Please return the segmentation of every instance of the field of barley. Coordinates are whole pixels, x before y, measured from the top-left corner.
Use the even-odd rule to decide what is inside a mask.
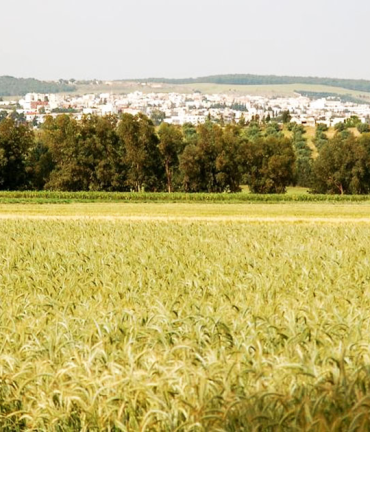
[[[368,205],[254,205],[182,206],[170,205],[0,205],[0,431],[370,431],[370,218]]]

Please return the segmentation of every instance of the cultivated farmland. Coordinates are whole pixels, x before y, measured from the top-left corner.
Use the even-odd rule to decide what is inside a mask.
[[[368,205],[290,205],[280,216],[276,205],[184,205],[91,205],[1,205],[0,234],[0,430],[55,431],[87,430],[92,431],[291,431],[370,430],[370,229]],[[215,208],[226,210],[222,219],[215,217]],[[249,216],[239,212],[248,207]]]

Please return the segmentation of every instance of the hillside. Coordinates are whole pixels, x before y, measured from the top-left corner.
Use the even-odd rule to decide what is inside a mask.
[[[42,81],[32,78],[17,78],[10,76],[0,76],[0,96],[22,96],[29,92],[42,93],[48,93],[69,92],[77,90],[73,85],[64,84],[57,82],[50,82]]]
[[[278,76],[274,75],[262,75],[240,74],[232,74],[228,75],[217,75],[194,78],[173,79],[161,78],[136,79],[133,81],[142,82],[150,82],[176,84],[194,84],[209,83],[216,84],[239,85],[289,85],[293,84],[312,85],[321,85],[335,87],[364,92],[370,92],[370,80],[364,80],[342,79],[320,77]]]
[[[165,93],[172,92],[184,94],[191,94],[196,91],[205,95],[210,94],[233,94],[235,97],[247,95],[257,95],[269,97],[284,97],[295,96],[298,92],[303,92],[308,95],[312,92],[312,98],[315,98],[320,92],[320,97],[325,96],[333,96],[361,103],[370,103],[370,92],[366,93],[342,88],[319,85],[296,84],[274,85],[235,85],[207,83],[189,84],[176,84],[151,82],[125,81],[109,81],[111,82],[91,83],[76,82],[77,94],[101,93],[126,94],[140,90],[142,93]]]

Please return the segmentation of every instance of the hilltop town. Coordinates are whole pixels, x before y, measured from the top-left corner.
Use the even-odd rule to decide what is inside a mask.
[[[303,125],[314,126],[319,123],[334,126],[352,116],[356,116],[364,123],[370,123],[370,103],[356,103],[333,96],[311,98],[305,95],[297,93],[290,97],[270,97],[250,95],[225,94],[205,94],[196,91],[192,93],[158,92],[145,93],[139,90],[134,92],[125,94],[107,93],[94,93],[82,94],[72,93],[54,94],[27,93],[22,99],[15,101],[0,101],[0,110],[16,110],[18,114],[23,114],[28,121],[33,123],[35,127],[43,123],[46,115],[56,116],[64,113],[68,113],[79,119],[84,115],[93,114],[100,116],[111,114],[129,113],[134,115],[140,112],[145,114],[151,118],[157,123],[164,121],[170,124],[179,125],[190,123],[197,125],[204,123],[208,119],[225,123],[240,121],[243,117],[247,122],[255,119],[266,120],[272,120],[281,116],[283,112],[289,111],[292,122]]]

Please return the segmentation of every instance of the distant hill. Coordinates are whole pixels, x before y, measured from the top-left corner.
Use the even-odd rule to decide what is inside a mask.
[[[47,93],[70,92],[77,90],[75,86],[57,82],[48,82],[42,81],[32,78],[17,78],[10,76],[0,76],[0,96],[22,96],[28,93]]]
[[[341,79],[321,77],[278,76],[272,75],[233,74],[228,75],[216,75],[203,77],[175,79],[161,78],[134,79],[131,81],[142,82],[156,83],[177,84],[189,84],[210,83],[217,84],[240,85],[271,85],[294,84],[321,85],[344,88],[346,89],[364,92],[370,92],[370,80],[365,80]]]

